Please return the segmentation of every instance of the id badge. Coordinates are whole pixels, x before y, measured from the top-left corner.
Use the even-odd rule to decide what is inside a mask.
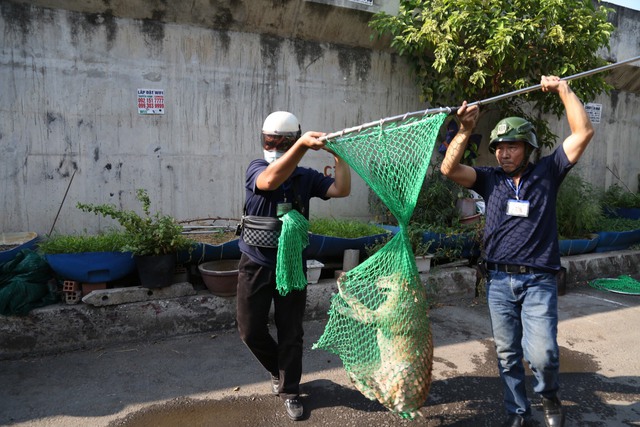
[[[507,210],[506,214],[512,216],[524,217],[528,217],[530,204],[528,201],[524,200],[509,199],[508,201]]]
[[[286,203],[278,203],[277,206],[277,216],[280,217],[291,211],[292,207],[292,203],[288,203],[284,202]]]

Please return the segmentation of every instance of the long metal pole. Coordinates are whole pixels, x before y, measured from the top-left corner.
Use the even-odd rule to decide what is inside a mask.
[[[348,133],[358,132],[365,129],[391,122],[403,120],[413,117],[431,114],[448,113],[448,114],[456,112],[461,107],[440,107],[407,113],[382,119],[328,134],[321,138],[325,140],[341,136]],[[584,77],[612,69],[616,68],[622,65],[634,62],[640,60],[640,55],[626,60],[625,60],[562,78],[562,80],[568,81],[579,78]],[[541,89],[541,84],[532,86],[482,100],[469,103],[468,106],[479,105],[484,105],[503,100],[515,96]]]

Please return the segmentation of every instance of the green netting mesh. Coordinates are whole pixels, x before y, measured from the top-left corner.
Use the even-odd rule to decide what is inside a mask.
[[[331,139],[326,145],[348,162],[380,198],[398,220],[400,231],[381,249],[357,267],[342,275],[337,281],[338,291],[332,298],[328,324],[314,348],[324,349],[338,355],[355,387],[368,398],[377,401],[404,418],[413,418],[425,401],[430,387],[433,350],[425,289],[420,280],[407,231],[407,225],[415,207],[418,195],[428,168],[436,137],[447,114],[439,114],[370,128]]]
[[[278,240],[276,271],[276,288],[281,295],[286,295],[293,290],[302,290],[307,284],[307,280],[302,267],[302,251],[309,243],[308,233],[309,227],[309,222],[303,215],[296,210],[292,210],[281,217],[283,223],[281,233]]]
[[[640,282],[627,275],[622,275],[617,278],[607,278],[595,279],[588,284],[596,289],[605,290],[612,292],[636,295],[640,295]]]

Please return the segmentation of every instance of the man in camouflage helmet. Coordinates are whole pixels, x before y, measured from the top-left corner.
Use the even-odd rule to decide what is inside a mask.
[[[532,426],[530,402],[526,396],[524,358],[529,364],[534,376],[533,390],[541,396],[546,425],[550,427],[564,426],[564,410],[558,397],[559,383],[559,350],[557,342],[557,290],[556,273],[561,269],[556,218],[556,201],[559,187],[566,175],[580,158],[594,134],[593,127],[581,102],[566,82],[555,76],[541,76],[541,87],[543,92],[557,93],[564,105],[571,133],[551,154],[542,158],[535,164],[529,162],[529,156],[538,146],[535,130],[529,122],[521,118],[511,117],[501,120],[490,134],[489,151],[495,154],[498,167],[470,167],[460,163],[469,138],[477,122],[479,112],[477,106],[468,107],[465,101],[457,114],[461,125],[459,131],[450,144],[440,171],[455,182],[480,194],[485,199],[486,221],[484,233],[484,253],[487,276],[486,291],[498,361],[498,367],[503,386],[507,418],[503,426]]]

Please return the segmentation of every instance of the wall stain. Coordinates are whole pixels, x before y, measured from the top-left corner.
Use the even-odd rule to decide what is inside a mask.
[[[7,2],[0,2],[0,13],[3,17],[6,25],[13,31],[21,33],[24,40],[30,31],[34,12],[32,11],[31,6],[27,4]]]
[[[78,170],[78,166],[76,162],[72,161],[68,162],[67,159],[68,156],[65,154],[59,163],[57,168],[55,170],[61,178],[66,178],[71,176],[72,172]],[[54,179],[52,175],[49,175],[50,179]],[[67,138],[67,142],[69,142],[68,140]]]
[[[51,112],[47,112],[46,114],[47,124],[48,126],[53,122],[57,119],[56,118],[55,114]]]
[[[232,95],[231,94],[231,87],[229,83],[225,83],[223,89],[223,95],[224,99],[230,100]],[[0,140],[1,138],[1,133],[0,135]]]
[[[214,16],[213,21],[215,29],[222,30],[229,30],[235,22],[232,12],[229,8],[225,7],[220,7]]]
[[[358,80],[363,82],[367,81],[368,75],[371,69],[371,51],[367,49],[357,48],[349,48],[334,46],[338,53],[339,66],[342,72],[348,77],[351,75],[351,70],[352,66],[355,66],[355,73]]]
[[[145,74],[144,73],[143,78],[146,80],[154,82],[158,82],[162,80],[162,77],[160,73],[154,72],[150,72]]]
[[[165,30],[163,21],[166,15],[166,11],[157,9],[152,11],[152,17],[149,19],[143,19],[141,31],[143,35],[146,44],[153,49],[162,50],[163,43],[165,36]]]
[[[260,34],[260,43],[262,60],[264,67],[272,71],[276,69],[283,41],[283,39],[273,36],[264,34]]]
[[[95,147],[94,149],[94,153],[93,158],[96,163],[100,158],[99,147]]]
[[[73,45],[77,48],[80,41],[87,38],[93,38],[98,30],[102,27],[105,29],[107,45],[107,50],[111,50],[117,35],[117,23],[115,18],[111,9],[108,9],[103,12],[86,14],[76,13],[69,13],[68,20],[71,30],[71,40]]]
[[[610,93],[611,107],[612,111],[611,113],[611,117],[615,117],[616,113],[616,109],[619,102],[619,96],[620,92],[618,90],[612,89]]]
[[[228,52],[231,39],[228,32],[232,27],[235,22],[232,11],[228,8],[224,7],[220,7],[218,12],[215,15],[213,19],[213,27],[218,31],[222,47],[225,52]]]
[[[322,57],[324,53],[321,44],[317,42],[307,41],[299,39],[294,39],[294,49],[298,66],[301,71],[304,71],[310,66]],[[306,66],[305,63],[308,57],[308,63]]]

